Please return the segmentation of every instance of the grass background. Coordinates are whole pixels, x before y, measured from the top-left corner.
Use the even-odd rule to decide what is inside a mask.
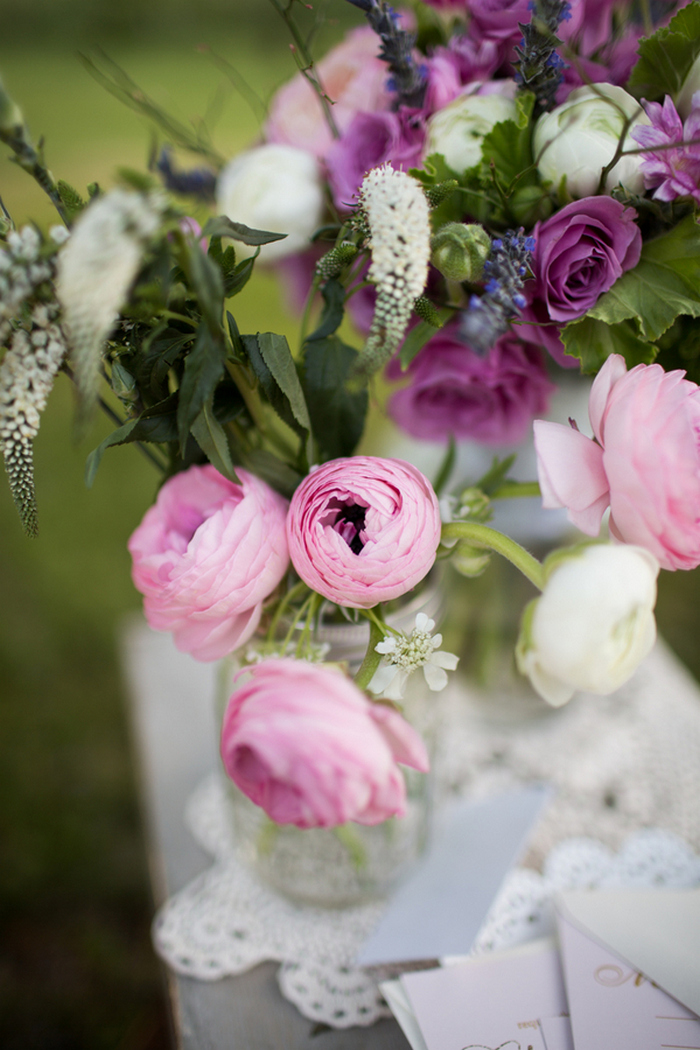
[[[0,484],[0,902],[0,1044],[3,1048],[156,1050],[169,1044],[159,971],[148,941],[151,907],[115,640],[121,618],[140,606],[130,582],[126,540],[154,496],[156,475],[132,448],[108,451],[90,493],[82,485],[85,455],[111,427],[98,420],[82,446],[72,443],[72,392],[65,377],[58,378],[35,445],[40,537],[32,542],[24,537],[5,486]],[[209,44],[230,60],[264,99],[294,71],[285,32],[264,0],[109,0],[22,0],[21,4],[0,1],[0,73],[36,136],[45,135],[47,161],[53,172],[83,191],[90,180],[111,185],[118,166],[144,167],[149,149],[149,128],[107,94],[85,72],[75,52],[101,46],[149,93],[185,120],[207,114],[219,151],[229,156],[256,138],[255,118],[195,44]],[[699,674],[697,575],[664,573],[658,612],[661,630]],[[0,194],[18,224],[32,218],[44,225],[54,220],[49,205],[28,177],[6,159],[0,152]],[[270,329],[289,327],[272,280],[259,277],[237,301],[239,323],[254,330],[261,304]],[[330,27],[318,53],[356,17],[336,0],[328,8],[341,22]]]

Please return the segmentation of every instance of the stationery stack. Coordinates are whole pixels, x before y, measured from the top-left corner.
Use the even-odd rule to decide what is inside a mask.
[[[700,1040],[700,889],[616,889],[559,893],[556,902],[558,939],[543,939],[508,951],[456,961],[437,969],[405,974],[398,980],[382,984],[383,993],[414,1050],[668,1050],[698,1050]]]

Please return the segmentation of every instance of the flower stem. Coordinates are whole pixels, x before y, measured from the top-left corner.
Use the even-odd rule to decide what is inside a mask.
[[[363,661],[355,676],[354,681],[360,689],[366,689],[373,677],[381,661],[381,654],[376,651],[375,647],[384,638],[385,630],[378,618],[369,616],[373,610],[366,610],[370,623],[370,636],[367,650]]]
[[[506,558],[517,568],[541,591],[544,586],[544,573],[542,564],[519,544],[504,534],[488,526],[470,522],[454,522],[443,526],[442,533],[442,541],[464,541],[470,545],[480,548],[492,550]]]
[[[540,487],[538,482],[521,482],[509,481],[499,487],[496,491],[491,494],[491,499],[496,499],[519,498],[540,496],[541,492]]]
[[[273,643],[278,625],[284,613],[291,603],[305,591],[308,589],[304,581],[299,580],[280,600],[271,620],[267,634],[267,642]]]

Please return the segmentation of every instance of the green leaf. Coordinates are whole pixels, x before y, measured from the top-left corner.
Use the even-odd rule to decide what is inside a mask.
[[[586,374],[597,373],[611,353],[622,354],[629,368],[640,363],[651,363],[656,357],[657,347],[641,338],[630,320],[612,324],[593,318],[588,314],[578,321],[570,323],[563,328],[561,335],[567,354],[580,359],[582,372]]]
[[[225,236],[243,243],[249,246],[259,246],[286,238],[288,234],[253,229],[241,223],[233,221],[226,216],[221,215],[209,220],[202,231],[202,236],[219,237]]]
[[[399,357],[402,370],[406,370],[414,359],[431,338],[436,335],[437,330],[434,325],[425,321],[419,321],[408,333],[402,345]],[[452,311],[444,309],[437,312],[443,324],[452,316]]]
[[[304,350],[303,386],[310,415],[313,433],[319,446],[328,459],[351,456],[362,435],[368,406],[368,394],[366,388],[356,392],[347,391],[345,380],[358,355],[355,349],[345,344],[335,335],[324,339],[315,339],[306,343]]]
[[[68,183],[63,180],[58,180],[57,185],[58,193],[70,222],[84,209],[86,203],[78,192]]]
[[[700,228],[691,215],[665,234],[645,244],[639,263],[616,281],[612,288],[599,299],[586,316],[612,324],[629,319],[636,319],[641,335],[653,341],[662,335],[679,315],[700,316]]]
[[[344,314],[345,290],[342,284],[336,279],[328,279],[321,289],[324,305],[318,328],[306,338],[308,343],[318,340],[324,340],[335,333],[342,322]]]
[[[239,329],[236,320],[228,310],[226,316],[229,333],[234,353],[239,356],[243,356],[244,350],[243,345]]]
[[[129,436],[139,420],[135,419],[129,421],[107,436],[87,457],[85,472],[85,485],[89,488],[92,486],[95,476],[105,450],[110,447],[123,444],[130,440]]]
[[[254,336],[242,335],[241,339],[249,356],[253,369],[262,386],[266,396],[283,421],[304,437],[311,431],[311,425],[308,410],[301,385],[286,337],[275,333],[259,333]]]
[[[694,2],[679,11],[667,26],[660,29],[650,37],[641,39],[638,51],[639,58],[631,73],[627,88],[638,98],[657,99],[666,94],[676,97],[696,59],[700,54],[700,3]]]
[[[253,272],[255,256],[242,260],[231,273],[224,277],[224,292],[227,299],[239,294],[248,282]]]
[[[501,460],[494,455],[491,466],[487,472],[475,483],[474,487],[489,496],[496,492],[507,477],[509,471],[516,459],[516,454],[512,454]]]
[[[270,484],[276,491],[289,499],[302,480],[302,475],[267,450],[254,450],[241,456],[242,465],[258,477]]]
[[[183,260],[187,274],[197,298],[204,319],[213,334],[222,332],[221,325],[224,297],[224,286],[222,273],[216,262],[202,251],[200,245],[195,242],[185,243],[186,258]]]
[[[450,434],[448,445],[445,455],[439,469],[437,477],[433,487],[437,496],[440,496],[452,473],[456,460],[456,442],[453,434]]]
[[[206,325],[202,324],[198,329],[195,345],[186,358],[183,376],[180,388],[177,414],[178,434],[183,455],[190,429],[203,408],[210,400],[225,368],[226,352],[222,341],[215,339]]]
[[[230,480],[239,483],[237,478],[231,457],[226,431],[216,419],[213,413],[211,403],[204,406],[192,425],[191,430],[193,436],[211,464],[224,476]]]

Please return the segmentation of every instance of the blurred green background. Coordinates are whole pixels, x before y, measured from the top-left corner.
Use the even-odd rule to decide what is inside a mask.
[[[159,969],[149,944],[151,907],[116,642],[120,621],[140,604],[130,582],[126,540],[154,496],[156,475],[132,448],[109,450],[90,493],[82,485],[85,456],[111,427],[99,421],[79,448],[72,441],[72,393],[65,377],[58,378],[35,445],[40,535],[34,542],[24,538],[5,484],[0,484],[0,1006],[0,1044],[3,1048],[155,1050],[169,1045]],[[219,151],[229,156],[256,138],[257,126],[252,114],[197,45],[208,44],[229,60],[264,99],[295,70],[284,29],[265,0],[31,0],[0,2],[0,75],[24,113],[35,137],[45,136],[47,161],[54,173],[84,192],[88,181],[111,185],[118,166],[144,167],[150,142],[148,126],[104,91],[86,74],[75,53],[102,46],[152,96],[183,119],[206,116]],[[697,574],[664,574],[659,610],[660,628],[699,674]],[[28,177],[11,163],[0,151],[0,195],[18,224],[32,218],[44,225],[54,220],[49,205]],[[271,278],[258,277],[236,303],[240,325],[255,329],[261,296],[270,329],[289,327]],[[322,5],[334,19],[320,40],[319,55],[358,15],[339,0]]]

